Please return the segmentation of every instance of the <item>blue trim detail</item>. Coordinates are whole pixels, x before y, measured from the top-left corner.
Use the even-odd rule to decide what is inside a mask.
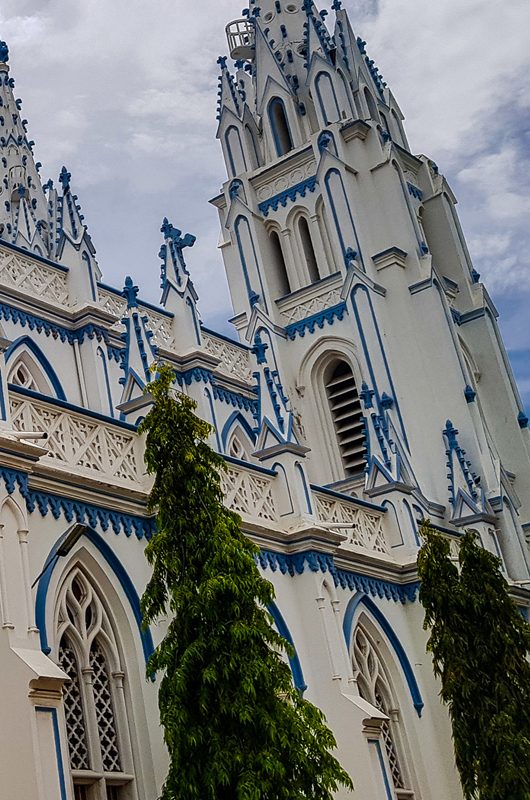
[[[522,410],[521,410],[518,415],[517,420],[520,428],[523,429],[528,428],[529,420],[529,419],[526,413]]]
[[[28,257],[44,264],[60,272],[67,273],[69,272],[69,268],[53,261],[41,255],[18,246],[2,238],[2,246],[3,246],[20,254],[27,258]]]
[[[350,651],[354,617],[359,605],[364,605],[374,618],[386,636],[394,651],[403,671],[413,702],[415,710],[420,718],[424,704],[411,664],[399,639],[392,627],[384,615],[371,599],[365,593],[359,593],[350,599],[345,612],[343,623],[343,630],[348,651]]]
[[[272,197],[258,204],[259,211],[266,217],[270,210],[276,211],[279,206],[286,207],[288,201],[294,202],[298,195],[305,198],[307,191],[314,192],[316,187],[317,179],[315,175],[302,181]]]
[[[300,463],[296,461],[295,468],[299,474],[301,480],[305,498],[307,510],[309,514],[313,514],[313,509],[312,505],[310,492],[307,483],[305,473]]]
[[[307,317],[294,323],[287,325],[284,330],[290,340],[294,340],[298,334],[302,338],[308,330],[309,334],[313,334],[317,328],[321,330],[326,322],[331,326],[337,318],[340,322],[348,312],[345,302],[342,302]]]
[[[272,600],[268,607],[268,610],[272,617],[279,633],[290,644],[293,649],[293,654],[288,656],[295,687],[302,695],[307,688],[304,678],[301,665],[292,636],[283,616],[275,602]]]
[[[212,417],[212,424],[213,430],[215,434],[217,446],[218,451],[221,452],[221,444],[219,435],[218,430],[218,426],[216,418],[215,409],[211,393],[207,387],[205,387],[204,392],[209,404]]]
[[[82,344],[86,336],[90,339],[96,338],[99,341],[108,341],[108,331],[91,324],[72,330],[67,329],[63,326],[56,324],[27,312],[21,310],[6,303],[0,303],[0,319],[20,324],[24,327],[28,326],[31,331],[35,330],[39,333],[45,333],[46,336],[51,336],[55,339],[59,338],[62,343],[67,342],[71,344],[76,341]]]
[[[55,371],[47,358],[35,342],[29,337],[25,335],[18,338],[10,345],[5,354],[6,366],[18,349],[26,345],[33,355],[38,366],[40,366],[45,375],[48,379],[56,395],[58,400],[66,401],[66,396],[64,392],[60,381]]]
[[[292,577],[303,574],[307,566],[311,572],[329,573],[334,582],[335,586],[404,604],[415,601],[419,583],[415,582],[399,584],[387,580],[374,578],[369,576],[336,567],[333,556],[312,550],[290,554],[284,554],[269,550],[263,549],[258,556],[258,562],[262,569],[270,569],[274,572],[279,571],[284,575],[288,574]]]
[[[73,404],[65,400],[50,397],[26,388],[10,384],[10,390],[26,396],[44,401],[52,405],[81,414],[130,431],[137,432],[137,426],[111,418],[107,415]]]
[[[311,484],[311,487],[314,491],[323,493],[335,498],[345,500],[356,505],[357,505],[384,513],[387,511],[384,506],[359,498],[354,498],[350,495],[337,491],[327,486],[322,486],[315,484]]]
[[[382,752],[380,740],[376,739],[368,739],[368,743],[374,745],[376,750],[384,784],[386,796],[386,800],[393,800],[394,794],[391,788]]]
[[[184,384],[188,386],[194,381],[208,383],[212,385],[214,399],[219,400],[240,409],[244,409],[253,413],[255,412],[257,405],[257,401],[241,394],[224,388],[219,386],[215,383],[215,378],[212,373],[208,370],[196,367],[191,369],[180,372],[175,372],[175,376],[177,381],[180,386]]]
[[[237,176],[241,172],[247,172],[248,170],[240,134],[238,128],[234,125],[230,125],[225,132],[225,143],[231,172],[233,177]],[[234,130],[237,134],[237,138],[243,164],[243,170],[237,170],[235,164],[233,150],[232,146],[229,140],[229,136]]]
[[[354,249],[359,255],[359,259],[364,269],[364,262],[354,221],[344,184],[343,177],[338,169],[332,167],[326,174],[324,180],[330,205],[343,255],[346,256],[348,250],[351,249],[351,244],[355,245]],[[342,199],[348,214],[355,242],[345,242],[339,220],[335,200],[335,195],[330,186],[330,175],[338,176],[342,193]]]
[[[151,633],[149,629],[143,629],[140,601],[133,583],[116,555],[106,541],[91,528],[88,528],[84,535],[98,550],[115,574],[131,607],[138,629],[146,662],[154,651],[154,647]],[[45,562],[45,567],[38,583],[35,605],[35,614],[36,624],[39,630],[42,651],[48,655],[51,650],[48,644],[46,628],[46,603],[48,590],[52,574],[57,564],[57,552],[67,532],[65,532],[57,541],[50,552]]]
[[[252,233],[248,219],[244,215],[239,215],[235,221],[234,228],[236,235],[236,239],[243,271],[248,298],[251,306],[255,304],[256,300],[259,299],[252,287],[251,283],[240,231],[240,226],[243,221],[245,223],[250,244],[252,249],[252,253],[261,291],[261,296],[266,307],[265,293],[263,286],[262,279],[253,239]]]
[[[94,301],[96,301],[96,289],[93,272],[91,260],[89,254],[84,250],[81,257],[87,266],[91,291],[92,299]]]
[[[99,346],[96,351],[100,358],[102,363],[107,397],[109,408],[109,413],[112,418],[114,418],[114,407],[113,405],[109,378],[107,362],[103,349]]]
[[[47,713],[51,714],[55,749],[59,781],[60,791],[60,800],[67,800],[66,783],[61,747],[60,734],[58,722],[57,710],[55,707],[35,706],[35,711],[38,713]]]
[[[256,437],[255,432],[242,414],[238,411],[233,411],[226,422],[221,433],[221,445],[220,450],[225,451],[227,442],[232,428],[236,423],[240,425],[248,436],[251,442],[255,445]]]
[[[200,329],[197,318],[196,308],[193,302],[190,297],[186,297],[186,304],[190,309],[191,314],[193,322],[196,341],[199,346],[201,345],[201,340]]]

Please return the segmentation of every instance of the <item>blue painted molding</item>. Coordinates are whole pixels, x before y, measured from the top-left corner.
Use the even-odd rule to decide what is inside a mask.
[[[329,573],[336,586],[364,593],[372,596],[403,603],[415,601],[419,585],[417,581],[406,584],[400,584],[382,579],[374,578],[347,570],[337,568],[332,555],[313,551],[305,551],[300,553],[284,554],[264,549],[258,555],[258,562],[262,569],[269,569],[274,572],[278,571],[284,575],[294,576],[303,574],[306,568],[313,572]]]
[[[227,442],[232,429],[238,424],[239,424],[249,438],[251,443],[255,445],[256,437],[255,432],[240,411],[234,411],[229,417],[222,429],[221,436],[222,450],[225,451]]]
[[[343,623],[343,631],[348,651],[350,652],[354,618],[359,605],[363,605],[370,613],[386,636],[396,656],[403,671],[417,714],[421,716],[424,703],[411,664],[399,639],[392,627],[382,612],[366,594],[360,593],[350,599],[345,612]]]
[[[191,369],[180,372],[175,372],[176,379],[180,386],[185,385],[189,385],[193,382],[203,382],[212,385],[213,393],[214,398],[240,409],[242,408],[253,413],[256,411],[257,401],[241,394],[224,388],[217,385],[213,374],[208,370],[196,367]]]
[[[39,254],[20,247],[2,238],[1,242],[3,246],[27,258],[28,257],[56,270],[60,272],[67,273],[69,272],[69,268],[51,260]]]
[[[367,742],[375,747],[381,772],[385,790],[386,800],[394,800],[395,795],[391,788],[390,782],[388,776],[381,746],[381,740],[377,739],[368,739]]]
[[[258,204],[259,211],[266,217],[270,210],[276,211],[279,206],[286,207],[288,201],[294,202],[298,196],[305,197],[308,191],[314,193],[317,182],[317,177],[313,176],[302,181],[272,197]]]
[[[82,344],[86,337],[90,339],[96,338],[99,341],[107,341],[109,335],[107,330],[91,324],[82,327],[75,330],[70,330],[60,325],[53,323],[5,303],[0,303],[0,319],[13,322],[38,333],[42,333],[55,339],[71,344],[76,341]]]
[[[283,616],[275,602],[271,601],[267,608],[273,619],[277,629],[281,636],[288,642],[292,649],[292,652],[288,654],[288,657],[295,687],[302,695],[307,688],[307,684],[305,682],[301,665],[292,636]]]
[[[44,518],[51,511],[53,518],[58,519],[62,516],[69,522],[75,521],[95,526],[99,524],[104,532],[110,528],[118,535],[122,530],[128,538],[134,533],[138,539],[144,538],[150,539],[155,529],[155,520],[151,517],[142,517],[111,510],[81,501],[63,497],[59,495],[35,490],[29,488],[29,474],[6,467],[0,467],[0,478],[4,483],[9,494],[13,493],[18,486],[21,495],[25,500],[28,511],[31,513],[37,509]]]
[[[65,774],[62,753],[57,711],[56,707],[40,706],[35,706],[35,713],[47,713],[51,714],[56,759],[59,782],[60,794],[60,800],[67,800]]]
[[[294,340],[298,334],[301,338],[305,335],[306,331],[312,334],[318,329],[322,329],[325,323],[332,325],[337,318],[340,322],[348,312],[345,301],[335,305],[307,317],[294,323],[287,325],[284,330],[290,340]]]
[[[119,559],[106,541],[92,529],[88,528],[84,535],[96,548],[111,568],[124,592],[131,607],[138,629],[146,662],[154,651],[154,647],[151,633],[149,629],[144,629],[139,598],[134,585]],[[45,562],[45,566],[38,583],[35,606],[35,619],[40,635],[41,649],[45,654],[49,654],[51,650],[48,643],[46,627],[46,608],[47,596],[51,577],[58,562],[57,552],[67,534],[67,530],[55,543]]]
[[[408,190],[409,194],[416,199],[422,201],[423,197],[423,193],[418,187],[411,183],[407,181],[406,183]]]
[[[345,500],[351,503],[353,501],[355,505],[357,505],[380,512],[385,513],[386,511],[384,506],[359,498],[353,498],[352,496],[333,489],[328,486],[323,486],[315,484],[311,484],[311,489],[317,492],[322,493],[341,500]]]

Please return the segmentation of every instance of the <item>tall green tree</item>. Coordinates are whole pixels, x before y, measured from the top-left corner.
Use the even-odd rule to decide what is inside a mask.
[[[427,648],[432,654],[435,674],[441,679],[441,698],[448,708],[451,719],[456,762],[466,800],[530,800],[530,629],[508,593],[508,586],[500,570],[501,560],[481,547],[474,533],[468,532],[460,539],[458,566],[450,556],[449,541],[424,523],[421,531],[424,543],[418,555],[418,571],[421,582],[419,597],[425,609],[425,628],[430,630]]]
[[[206,443],[211,427],[194,414],[195,401],[173,390],[174,371],[164,364],[149,389],[155,403],[139,429],[146,434],[145,459],[148,473],[155,475],[148,506],[157,514],[157,531],[145,550],[153,572],[141,602],[145,626],[167,619],[167,633],[149,660],[148,673],[161,673],[159,708],[170,764],[161,800],[329,800],[340,785],[352,788],[351,781],[331,752],[336,743],[319,710],[301,697],[292,684],[290,669],[282,657],[289,645],[272,627],[272,619],[266,608],[274,596],[273,586],[260,575],[255,558],[258,549],[242,534],[240,517],[224,507],[219,477],[225,462]]]

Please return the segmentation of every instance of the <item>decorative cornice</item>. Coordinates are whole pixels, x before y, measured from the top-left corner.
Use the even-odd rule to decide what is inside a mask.
[[[31,331],[35,331],[71,344],[75,341],[82,343],[86,337],[90,339],[96,338],[99,341],[107,341],[109,333],[104,329],[96,326],[91,323],[75,330],[70,330],[64,327],[14,307],[5,303],[0,303],[0,319],[4,319],[19,324],[23,327],[28,327]]]
[[[271,209],[275,211],[278,209],[278,206],[286,207],[288,201],[294,201],[298,195],[305,197],[307,191],[312,192],[316,189],[317,177],[313,176],[288,188],[276,195],[258,204],[259,211],[266,217]]]
[[[342,320],[344,315],[348,313],[345,301],[337,304],[289,325],[285,326],[285,332],[289,339],[294,340],[298,334],[302,338],[307,331],[311,334],[317,329],[323,329],[325,322],[333,326],[335,319]]]
[[[419,585],[417,581],[401,584],[378,578],[371,577],[347,570],[337,568],[332,555],[315,551],[307,551],[291,554],[284,554],[269,550],[262,549],[257,557],[259,565],[264,569],[269,569],[274,572],[279,571],[292,577],[303,574],[306,568],[313,572],[330,573],[336,586],[362,592],[371,596],[403,603],[412,602],[416,599],[417,592]]]
[[[99,524],[102,530],[106,531],[110,528],[117,534],[123,531],[128,538],[134,532],[138,539],[150,539],[155,529],[155,522],[153,517],[141,517],[107,509],[102,507],[50,493],[31,489],[29,485],[29,474],[6,467],[0,467],[0,477],[3,481],[9,494],[13,493],[18,486],[21,495],[24,499],[29,513],[33,513],[37,509],[44,518],[50,511],[54,518],[58,519],[63,515],[68,522],[77,521],[94,527]]]
[[[177,382],[182,386],[184,384],[189,386],[193,382],[203,382],[212,385],[213,393],[214,398],[230,405],[234,407],[241,408],[254,413],[257,407],[257,401],[239,393],[232,391],[220,386],[216,383],[215,378],[210,371],[197,367],[184,371],[175,373]]]

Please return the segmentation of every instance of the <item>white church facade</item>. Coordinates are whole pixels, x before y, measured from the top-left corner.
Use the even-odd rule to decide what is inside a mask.
[[[253,0],[243,17],[226,27],[234,71],[220,58],[218,130],[228,177],[213,202],[220,216],[221,249],[232,298],[237,342],[209,329],[202,322],[189,270],[194,239],[164,220],[161,230],[161,299],[158,307],[144,301],[130,277],[121,289],[104,284],[69,171],[43,185],[9,70],[7,45],[0,43],[0,796],[14,800],[156,800],[166,773],[167,758],[158,719],[156,681],[145,680],[145,664],[162,631],[142,629],[139,599],[150,575],[143,551],[155,525],[145,510],[149,488],[137,426],[149,409],[149,365],[158,358],[174,366],[178,388],[196,398],[199,414],[213,425],[212,446],[226,457],[225,503],[241,515],[245,533],[260,546],[259,567],[275,587],[274,622],[295,649],[290,661],[294,684],[322,709],[337,740],[337,754],[362,800],[457,800],[461,797],[447,712],[441,705],[425,644],[416,568],[419,521],[426,517],[457,547],[464,529],[476,530],[484,547],[497,554],[522,614],[530,609],[530,440],[528,422],[499,332],[495,308],[470,259],[447,181],[430,158],[410,153],[398,104],[354,31],[339,0],[334,0],[331,24],[310,0]]]

